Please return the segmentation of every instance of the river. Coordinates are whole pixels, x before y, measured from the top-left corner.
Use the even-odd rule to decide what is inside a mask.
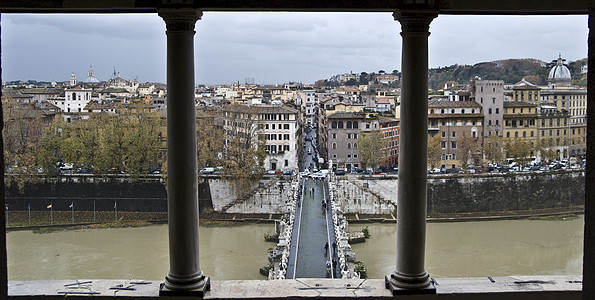
[[[553,221],[533,220],[515,220],[447,223],[429,223],[427,229],[426,267],[432,277],[464,277],[485,276],[582,274],[583,217],[575,219]],[[162,280],[168,270],[167,224],[146,227],[132,228],[93,229],[36,234],[29,231],[7,232],[8,270],[9,280],[111,279],[131,279]],[[200,227],[200,264],[203,272],[215,280],[266,279],[257,272],[259,268],[267,264],[267,249],[276,245],[264,241],[264,234],[273,232],[273,224],[251,224],[249,225]],[[368,270],[368,278],[381,278],[393,271],[395,264],[395,240],[396,226],[392,224],[368,224],[371,238],[364,243],[352,245],[358,260],[363,260]],[[361,229],[362,225],[352,225],[350,231]]]

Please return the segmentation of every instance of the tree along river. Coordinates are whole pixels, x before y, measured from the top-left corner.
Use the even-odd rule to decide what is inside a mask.
[[[536,220],[515,220],[447,223],[428,223],[427,231],[426,269],[434,277],[467,277],[488,276],[582,274],[583,217],[575,218],[554,221]],[[29,231],[7,232],[8,270],[9,280],[112,279],[133,279],[162,280],[168,270],[167,224],[139,228],[93,229],[36,234]],[[257,272],[260,267],[267,264],[267,249],[276,245],[264,241],[264,234],[274,232],[273,224],[251,224],[249,225],[200,227],[200,259],[201,269],[214,280],[266,279]],[[372,237],[364,243],[352,245],[358,260],[364,261],[370,278],[381,278],[393,271],[396,261],[396,224],[350,225],[350,232],[367,226]]]

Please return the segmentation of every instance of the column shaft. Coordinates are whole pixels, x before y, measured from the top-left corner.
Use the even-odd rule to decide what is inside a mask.
[[[166,277],[165,288],[172,291],[187,291],[208,288],[208,280],[203,274],[199,265],[198,196],[196,128],[194,93],[194,24],[200,17],[200,12],[195,10],[172,9],[159,11],[159,15],[166,21],[167,31],[167,150],[169,244],[170,270]]]
[[[396,268],[387,280],[387,284],[395,293],[394,288],[409,289],[424,289],[430,286],[430,278],[424,267],[425,249],[427,193],[426,189],[427,181],[427,165],[428,75],[428,48],[429,24],[437,13],[407,13],[399,12],[395,14],[395,19],[401,22],[403,30],[401,34],[403,39],[402,54],[402,82],[400,128],[399,163],[398,197],[397,208],[397,245]]]
[[[589,28],[588,43],[588,57],[587,98],[587,150],[586,152],[587,160],[585,184],[585,206],[583,262],[583,292],[582,299],[595,299],[595,286],[591,283],[595,282],[595,164],[595,96],[595,7],[590,7],[588,24]]]

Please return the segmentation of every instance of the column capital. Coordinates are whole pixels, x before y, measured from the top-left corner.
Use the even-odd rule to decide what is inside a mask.
[[[395,20],[400,22],[402,26],[402,34],[429,34],[429,27],[432,20],[438,16],[439,10],[399,10],[394,12],[393,16]]]
[[[182,8],[178,9],[172,8],[167,8],[165,9],[158,9],[158,15],[166,22],[166,28],[168,32],[181,31],[194,31],[196,21],[201,19],[202,15],[202,10]]]

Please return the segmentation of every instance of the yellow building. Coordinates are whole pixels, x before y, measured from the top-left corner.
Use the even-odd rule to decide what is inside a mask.
[[[428,139],[438,134],[442,138],[441,145],[441,168],[455,168],[459,167],[479,164],[480,152],[483,134],[483,126],[484,116],[481,105],[474,101],[442,101],[430,100],[428,103]]]
[[[541,147],[545,150],[554,150],[556,155],[555,159],[568,158],[568,146],[572,143],[570,142],[571,134],[571,129],[569,121],[569,114],[567,110],[558,110],[555,106],[541,105],[538,121],[539,127],[539,142]]]
[[[512,100],[517,101],[530,103],[534,103],[540,101],[540,88],[537,86],[529,82],[524,79],[522,79],[519,83],[515,84],[512,88]]]
[[[503,103],[504,115],[504,130],[503,134],[504,140],[504,148],[505,148],[516,141],[520,141],[529,143],[531,147],[531,156],[535,156],[535,150],[538,140],[537,119],[538,115],[537,106],[531,103],[518,101],[506,101]]]
[[[569,125],[560,125],[565,128],[558,128],[563,132],[566,128],[568,134],[555,135],[559,130],[554,128],[551,136],[553,147],[558,147],[555,151],[560,154],[558,157],[563,158],[582,155],[586,154],[586,140],[587,120],[586,116],[587,102],[587,89],[572,84],[571,72],[564,63],[565,60],[559,56],[556,62],[556,65],[552,67],[548,76],[548,86],[541,89],[541,98],[542,106],[547,105],[548,109],[544,111],[550,114],[564,115],[565,113],[568,120],[563,121]],[[556,142],[559,137],[561,145],[556,146]],[[558,112],[551,111],[552,105]],[[549,133],[550,128],[546,128],[546,134]],[[549,136],[547,140],[549,145]],[[557,116],[552,118],[559,118]]]

